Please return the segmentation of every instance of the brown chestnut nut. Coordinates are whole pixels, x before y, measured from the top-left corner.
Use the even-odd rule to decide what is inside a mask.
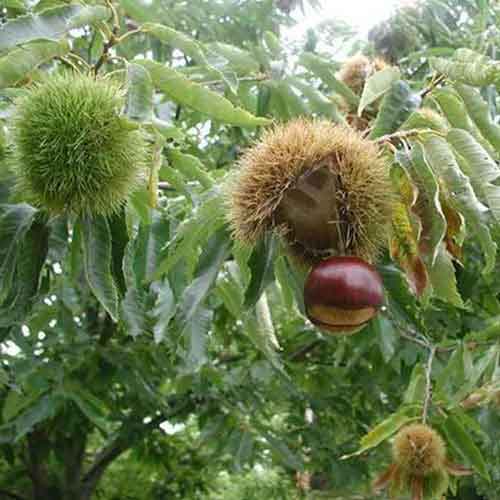
[[[304,291],[304,298],[308,319],[320,328],[334,334],[352,334],[358,331],[377,314],[378,310],[383,305],[383,286],[381,276],[372,265],[357,257],[342,256],[325,259],[312,269],[306,281]]]

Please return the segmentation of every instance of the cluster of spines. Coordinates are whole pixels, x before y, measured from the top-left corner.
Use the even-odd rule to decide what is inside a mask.
[[[15,160],[19,191],[35,204],[54,212],[67,211],[77,213],[110,215],[123,205],[141,177],[146,157],[146,143],[143,133],[120,115],[124,102],[120,87],[109,80],[76,73],[66,73],[48,77],[40,83],[35,85],[19,100],[14,132]]]
[[[346,127],[336,125],[324,120],[298,119],[284,125],[279,125],[265,132],[261,140],[243,155],[239,163],[239,170],[231,184],[230,193],[230,219],[236,239],[253,245],[268,230],[278,230],[285,238],[294,236],[282,221],[278,224],[276,216],[281,203],[288,190],[294,187],[302,175],[312,172],[320,166],[327,164],[337,179],[336,188],[331,197],[337,204],[337,212],[342,214],[342,221],[331,220],[332,224],[341,224],[343,234],[348,236],[347,247],[342,249],[331,248],[329,254],[344,252],[371,261],[375,260],[386,241],[386,229],[392,205],[392,193],[387,164],[375,143],[364,139],[356,132]],[[288,244],[291,251],[306,264],[314,264],[326,255],[318,256],[315,248],[307,246],[307,242],[289,239]],[[332,226],[319,227],[317,231],[330,231]]]

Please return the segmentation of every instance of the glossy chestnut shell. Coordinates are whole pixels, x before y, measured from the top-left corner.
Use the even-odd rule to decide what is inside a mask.
[[[304,298],[308,319],[320,328],[334,334],[351,334],[357,332],[376,315],[383,302],[383,286],[381,276],[372,265],[357,257],[345,256],[332,257],[321,262],[312,269],[306,281],[304,291]]]

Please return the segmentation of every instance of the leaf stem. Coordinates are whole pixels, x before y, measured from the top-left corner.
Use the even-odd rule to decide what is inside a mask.
[[[270,79],[269,75],[268,75],[264,73],[258,73],[260,74],[243,77],[237,79],[238,83],[245,82],[258,82],[268,80]],[[224,81],[222,80],[213,80],[211,81],[205,81],[199,82],[207,86],[220,85],[224,83]]]
[[[397,141],[403,141],[404,139],[408,139],[418,137],[427,134],[432,134],[442,136],[444,136],[444,134],[438,131],[431,129],[410,129],[396,132],[391,134],[385,135],[375,140],[375,144],[382,145],[385,143],[391,143]]]
[[[134,35],[139,33],[143,33],[143,30],[140,28],[136,29],[134,29],[127,32],[122,35],[116,39],[116,43],[121,43],[123,42],[130,37]]]
[[[426,424],[429,410],[432,399],[432,380],[431,376],[432,372],[432,367],[436,351],[436,346],[433,346],[430,350],[429,356],[426,369],[426,387],[424,405],[423,404],[422,420],[423,424]]]

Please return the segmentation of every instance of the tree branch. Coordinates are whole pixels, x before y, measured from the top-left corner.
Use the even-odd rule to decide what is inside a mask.
[[[440,75],[440,76],[432,81],[429,86],[422,91],[420,95],[422,99],[422,100],[435,89],[438,85],[442,83],[446,80],[446,76],[444,75]]]
[[[28,453],[28,470],[32,483],[34,498],[45,498],[48,494],[48,473],[46,467],[47,447],[42,445],[47,444],[47,437],[42,429],[36,429],[27,435]]]
[[[15,500],[27,500],[26,498],[19,495],[15,493],[2,489],[0,489],[0,497],[4,497],[9,498]]]
[[[82,482],[82,487],[83,499],[90,498],[90,497],[102,475],[110,464],[132,445],[132,442],[128,442],[121,436],[119,436],[98,454],[92,466],[84,476]]]
[[[82,499],[90,499],[92,494],[100,479],[109,465],[123,453],[130,448],[146,434],[152,430],[157,428],[159,424],[168,419],[177,416],[188,408],[191,402],[190,400],[184,400],[180,406],[172,410],[170,413],[159,416],[147,424],[136,422],[136,432],[130,433],[130,425],[125,424],[121,427],[129,429],[127,434],[118,435],[114,440],[101,450],[95,458],[93,463],[84,475],[82,479]]]
[[[321,339],[315,339],[315,340],[307,344],[296,351],[292,353],[288,356],[289,361],[303,361],[309,353],[315,349],[319,345],[324,341]]]

